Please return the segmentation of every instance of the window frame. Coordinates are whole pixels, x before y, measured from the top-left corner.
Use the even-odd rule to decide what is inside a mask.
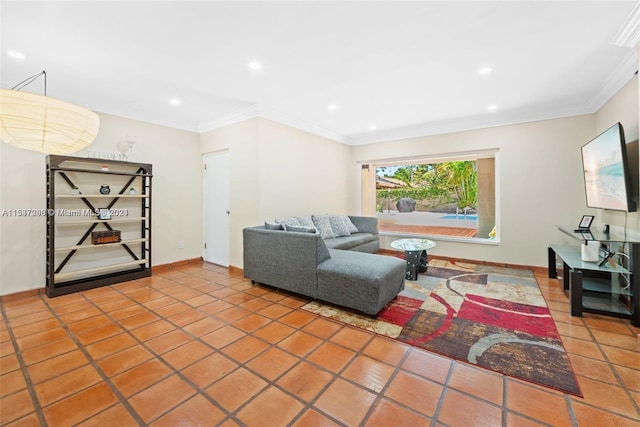
[[[494,201],[495,227],[496,233],[495,238],[461,237],[397,231],[380,231],[380,236],[401,237],[420,237],[440,241],[446,241],[492,245],[498,245],[500,241],[500,225],[501,219],[500,208],[500,150],[496,148],[459,152],[440,153],[427,155],[385,158],[357,162],[358,177],[357,184],[357,211],[359,215],[363,215],[363,197],[362,170],[364,165],[373,173],[374,180],[376,168],[412,164],[428,164],[457,161],[473,160],[494,158]]]

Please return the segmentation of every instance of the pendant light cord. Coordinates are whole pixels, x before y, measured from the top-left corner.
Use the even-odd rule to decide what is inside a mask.
[[[12,86],[11,90],[18,90],[18,91],[30,84],[43,74],[44,76],[44,96],[46,96],[47,90],[47,88],[46,71],[43,70],[42,72],[34,75],[24,80],[13,87]]]

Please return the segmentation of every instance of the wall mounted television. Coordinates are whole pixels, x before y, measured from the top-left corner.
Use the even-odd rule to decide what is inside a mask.
[[[629,165],[623,127],[618,122],[586,144],[581,147],[587,207],[632,212],[636,211],[636,204],[633,199],[633,188],[630,177]]]

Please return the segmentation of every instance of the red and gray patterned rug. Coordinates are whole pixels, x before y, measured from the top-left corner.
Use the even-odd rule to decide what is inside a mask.
[[[453,263],[442,260],[431,260],[427,273],[421,273],[417,281],[406,281],[404,290],[374,319],[315,301],[303,306],[305,310],[389,337],[420,348],[530,382],[582,397],[580,388],[552,317],[532,273],[528,270],[512,269],[464,263]]]

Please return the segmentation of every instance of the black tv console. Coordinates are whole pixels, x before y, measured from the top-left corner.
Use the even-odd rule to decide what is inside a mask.
[[[629,258],[623,257],[625,266],[618,262],[608,262],[601,266],[596,262],[588,262],[582,261],[580,245],[584,243],[581,235],[573,232],[574,227],[557,226],[564,235],[571,237],[572,244],[553,244],[548,247],[548,265],[550,278],[556,278],[562,282],[565,293],[570,297],[570,310],[572,316],[581,316],[584,312],[629,319],[634,326],[640,327],[640,274],[634,274],[635,269],[640,267],[640,241],[629,240],[624,236],[594,231],[592,230],[593,240],[606,244],[611,252],[621,252],[624,247]]]

